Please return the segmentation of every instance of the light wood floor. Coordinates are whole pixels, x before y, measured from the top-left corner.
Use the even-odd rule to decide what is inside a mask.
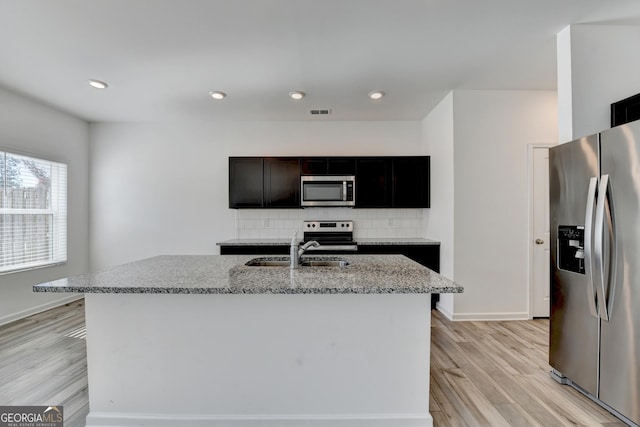
[[[542,426],[594,426],[621,427],[625,425],[572,388],[560,385],[550,378],[548,360],[548,320],[484,322],[450,322],[437,311],[432,311],[432,330],[430,409],[436,427],[455,426]]]
[[[435,427],[457,426],[482,427],[511,426],[539,426],[544,427],[567,426],[592,426],[623,427],[622,423],[573,389],[557,384],[548,375],[550,368],[547,363],[547,320],[508,322],[451,322],[433,310],[430,408]],[[88,411],[86,344],[78,330],[84,326],[84,306],[81,300],[76,302],[0,327],[0,405],[64,405],[65,427],[82,427]]]
[[[88,408],[86,346],[84,339],[67,336],[84,327],[84,300],[79,301],[44,312],[0,327],[0,405],[64,405],[64,427],[84,427]]]

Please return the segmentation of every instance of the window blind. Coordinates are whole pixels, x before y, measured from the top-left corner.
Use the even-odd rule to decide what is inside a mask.
[[[0,199],[0,274],[65,262],[67,258],[67,168],[66,164],[0,151],[0,189],[2,193]]]

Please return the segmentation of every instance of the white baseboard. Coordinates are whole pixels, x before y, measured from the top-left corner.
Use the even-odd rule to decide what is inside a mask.
[[[456,313],[449,319],[455,321],[501,321],[524,320],[529,320],[530,318],[528,312],[506,312],[504,313]]]
[[[0,326],[32,315],[37,314],[62,305],[84,298],[82,294],[72,294],[72,295],[50,302],[24,310],[1,317],[0,318]]]
[[[259,415],[249,416],[219,415],[174,415],[152,414],[119,414],[90,412],[86,419],[86,427],[243,427],[296,427],[300,426],[311,427],[433,427],[433,420],[430,414],[354,415],[302,415],[298,416],[286,415]]]
[[[447,309],[445,308],[438,302],[436,305],[436,309],[442,313],[447,319],[452,320],[453,320],[453,318],[454,314]]]

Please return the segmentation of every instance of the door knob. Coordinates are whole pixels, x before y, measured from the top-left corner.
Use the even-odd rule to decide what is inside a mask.
[[[544,240],[540,239],[536,239],[535,242],[538,245],[544,244]]]

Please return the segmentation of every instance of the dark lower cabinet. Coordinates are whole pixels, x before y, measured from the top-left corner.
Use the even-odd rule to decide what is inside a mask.
[[[289,255],[289,246],[283,245],[244,245],[242,246],[220,246],[220,255]]]
[[[364,255],[398,254],[403,255],[436,272],[440,271],[440,244],[424,245],[420,245],[362,245],[358,246],[358,253]]]

